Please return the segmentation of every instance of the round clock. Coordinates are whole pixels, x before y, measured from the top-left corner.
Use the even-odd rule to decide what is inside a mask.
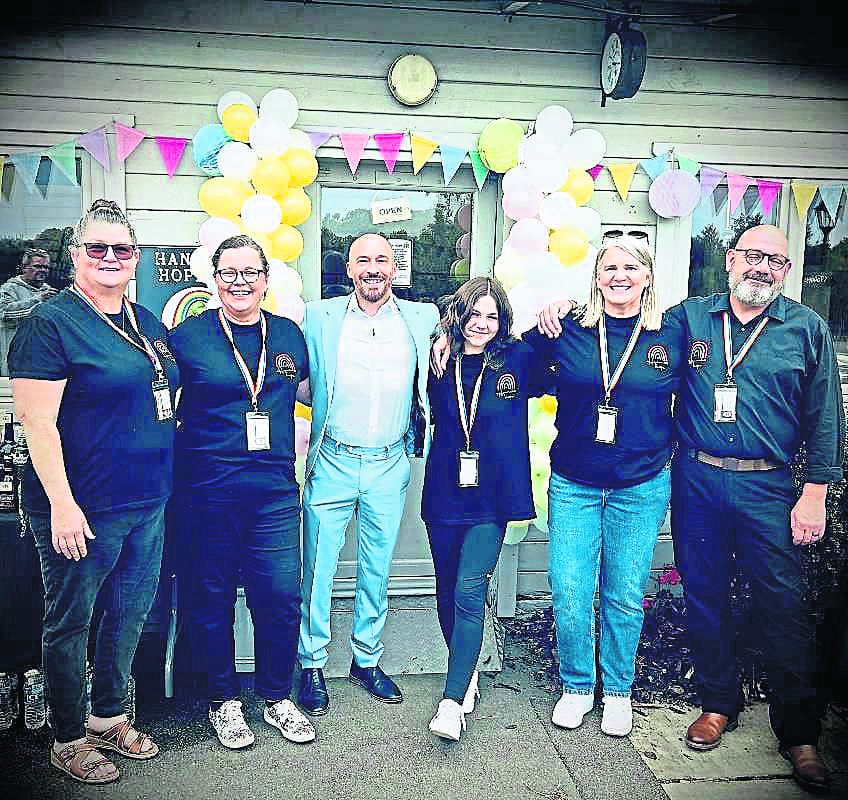
[[[603,96],[615,99],[629,98],[634,96],[642,83],[646,66],[646,39],[640,31],[630,30],[622,30],[617,32],[610,32],[605,39],[600,61],[600,82]]]
[[[388,87],[392,95],[401,103],[408,106],[416,106],[424,103],[431,98],[437,88],[437,76],[433,66],[425,57],[415,54],[407,54],[396,59],[389,68],[387,78]]]

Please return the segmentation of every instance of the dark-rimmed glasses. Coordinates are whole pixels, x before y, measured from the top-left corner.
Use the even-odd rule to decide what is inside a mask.
[[[647,242],[649,238],[648,233],[642,230],[631,230],[625,231],[621,229],[612,229],[605,232],[602,237],[604,239],[611,239],[620,238],[624,236],[628,236],[635,239],[641,239]]]
[[[81,246],[85,249],[87,255],[92,258],[97,259],[103,259],[107,254],[109,249],[111,248],[115,258],[122,261],[131,259],[135,255],[136,251],[135,247],[130,244],[122,244],[88,243],[83,242]]]
[[[252,284],[256,282],[261,274],[267,274],[267,270],[258,270],[253,268],[249,268],[244,270],[239,270],[227,268],[221,270],[217,270],[215,273],[224,284],[234,284],[240,275],[246,284]]]
[[[778,254],[768,254],[763,251],[756,249],[740,249],[734,248],[734,252],[743,253],[746,263],[752,266],[760,265],[765,258],[770,268],[775,271],[783,271],[791,261],[789,259]]]

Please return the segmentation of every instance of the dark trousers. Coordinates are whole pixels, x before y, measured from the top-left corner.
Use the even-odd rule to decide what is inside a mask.
[[[224,499],[194,495],[181,501],[181,520],[185,530],[191,532],[190,561],[182,561],[189,592],[187,601],[192,638],[206,667],[209,700],[235,699],[240,693],[235,666],[234,618],[239,578],[243,581],[254,628],[255,684],[257,694],[273,701],[287,698],[291,690],[299,627],[301,562],[300,547],[300,509],[298,495],[294,493],[268,498],[240,498]]]
[[[505,534],[505,524],[485,523],[469,526],[426,524],[435,569],[438,617],[445,641],[449,649],[448,669],[444,697],[462,703],[478,658],[482,643],[485,599],[489,581],[497,562]]]
[[[784,746],[816,743],[821,730],[812,678],[814,658],[814,636],[802,599],[802,574],[799,548],[791,543],[790,513],[796,499],[789,468],[760,472],[732,472],[698,462],[684,451],[674,462],[672,486],[672,528],[676,562],[683,578],[689,631],[704,711],[735,717],[739,709],[739,685],[736,663],[735,623],[731,611],[728,588],[734,569],[733,554],[750,583],[753,631],[763,652],[776,731]]]
[[[30,524],[39,553],[45,590],[45,608],[43,632],[43,656],[48,686],[48,701],[53,711],[55,737],[58,742],[67,742],[84,737],[85,689],[85,668],[90,626],[95,604],[104,611],[97,630],[91,698],[93,716],[112,717],[122,714],[132,663],[144,623],[152,605],[158,584],[164,535],[164,503],[148,508],[86,515],[96,539],[87,541],[88,555],[79,561],[70,560],[53,551],[49,515],[30,514]]]

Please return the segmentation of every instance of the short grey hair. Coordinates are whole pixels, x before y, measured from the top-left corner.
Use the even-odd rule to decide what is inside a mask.
[[[103,199],[96,199],[76,224],[73,230],[71,244],[78,247],[83,244],[86,229],[93,222],[100,222],[121,225],[127,228],[133,246],[137,246],[136,234],[125,213],[114,201]]]

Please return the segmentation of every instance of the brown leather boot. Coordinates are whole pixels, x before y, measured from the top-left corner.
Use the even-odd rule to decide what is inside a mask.
[[[803,788],[809,791],[820,793],[828,793],[830,786],[830,772],[818,753],[816,747],[812,745],[800,745],[787,748],[781,751],[782,756],[790,761],[793,767],[792,777]]]
[[[722,714],[711,712],[704,712],[688,728],[685,740],[687,746],[694,750],[703,751],[714,749],[720,742],[723,731],[731,732],[738,727],[738,719],[730,719]]]

